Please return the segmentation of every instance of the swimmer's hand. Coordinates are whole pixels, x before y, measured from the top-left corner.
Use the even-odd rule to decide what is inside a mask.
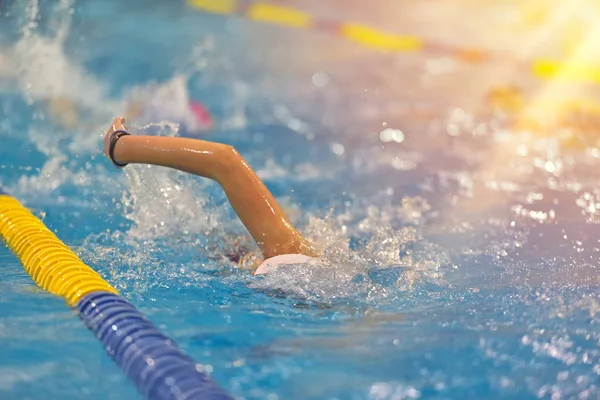
[[[113,132],[121,130],[126,131],[126,129],[124,125],[125,121],[126,120],[122,117],[116,117],[107,132],[105,136],[104,143],[104,154],[110,159],[109,151],[110,149],[110,138]]]

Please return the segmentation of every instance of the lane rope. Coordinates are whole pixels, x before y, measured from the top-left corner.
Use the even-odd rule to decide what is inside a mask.
[[[147,399],[156,400],[186,399],[229,400],[234,399],[214,381],[208,375],[201,364],[196,363],[179,349],[175,342],[158,329],[131,304],[119,296],[118,291],[86,264],[74,253],[32,213],[17,200],[9,195],[0,186],[0,236],[21,262],[25,270],[39,287],[64,299],[69,306],[77,310],[80,318],[102,343],[109,356],[125,373]]]
[[[508,55],[500,55],[489,51],[472,48],[461,48],[433,42],[414,35],[403,35],[386,32],[369,26],[357,23],[332,20],[318,17],[294,8],[261,1],[245,0],[187,0],[187,4],[194,9],[209,13],[225,15],[233,15],[260,23],[265,23],[300,29],[311,30],[334,35],[371,49],[383,51],[408,53],[420,51],[444,56],[448,56],[466,63],[476,64],[496,60],[506,60]],[[600,84],[600,65],[596,64],[571,61],[560,61],[542,58],[526,62],[525,63],[531,75],[539,79],[577,83]],[[520,64],[524,62],[514,60]]]

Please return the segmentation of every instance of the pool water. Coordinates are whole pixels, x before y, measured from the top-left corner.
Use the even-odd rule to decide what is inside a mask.
[[[556,132],[520,133],[477,107],[474,87],[464,83],[475,67],[457,65],[436,77],[426,72],[432,56],[425,54],[391,56],[372,52],[334,38],[200,13],[176,2],[107,0],[100,2],[0,2],[0,184],[32,209],[54,232],[193,357],[228,391],[244,399],[597,399],[600,395],[600,281],[598,272],[600,196],[596,176],[600,163],[596,137],[565,142]],[[217,184],[165,169],[134,165],[118,171],[101,155],[102,134],[133,92],[157,86],[203,103],[216,119],[215,129],[201,138],[233,144],[253,166],[302,232],[324,248],[325,267],[303,266],[259,277],[235,268],[222,254],[239,245],[253,246]],[[0,279],[0,399],[132,399],[140,396],[93,336],[61,300],[38,289],[6,248],[0,250],[3,273]],[[50,101],[66,97],[76,104],[82,121],[72,127],[52,118]],[[132,121],[132,131],[189,136],[170,121]],[[15,67],[2,73],[3,54]]]

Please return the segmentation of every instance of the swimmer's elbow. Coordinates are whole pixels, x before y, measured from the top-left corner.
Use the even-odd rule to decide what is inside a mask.
[[[224,147],[223,151],[225,155],[230,161],[235,162],[239,162],[242,158],[242,157],[235,147],[234,147],[230,145],[224,145]]]
[[[244,159],[240,154],[235,147],[228,145],[222,144],[224,145],[220,145],[217,157],[218,157],[220,165],[218,177],[217,177],[219,181],[235,172],[240,170],[245,163]]]
[[[228,145],[222,145],[222,146],[219,152],[219,156],[226,166],[234,166],[238,164],[243,161],[242,157],[235,147]]]

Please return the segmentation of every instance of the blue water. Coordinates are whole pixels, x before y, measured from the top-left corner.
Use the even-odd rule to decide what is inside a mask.
[[[344,42],[189,11],[184,4],[155,1],[119,1],[56,3],[1,2],[0,49],[17,65],[12,74],[0,75],[0,183],[39,215],[50,228],[209,371],[219,383],[241,399],[597,399],[600,395],[600,307],[598,270],[600,197],[595,178],[599,164],[592,139],[567,144],[550,132],[530,136],[504,129],[501,122],[460,107],[464,98],[459,80],[452,90],[424,86],[410,95],[396,89],[404,84],[418,87],[409,74],[424,68],[420,55],[403,63],[365,50],[340,63],[328,56],[330,42],[343,48]],[[155,84],[172,87],[183,76],[187,95],[209,107],[218,122],[214,131],[202,138],[234,144],[256,170],[304,233],[325,248],[326,268],[300,268],[259,278],[238,270],[221,256],[239,238],[253,246],[216,184],[163,169],[132,166],[116,171],[101,154],[101,136],[131,90]],[[3,272],[0,282],[0,399],[132,399],[139,395],[76,316],[60,300],[37,289],[7,249],[0,249]],[[76,128],[63,126],[49,116],[48,100],[61,96],[75,100],[84,121]],[[291,44],[314,47],[314,59],[294,59]],[[134,129],[168,135],[187,135],[170,126]],[[404,141],[382,141],[386,128],[402,129]],[[310,79],[318,70],[328,73],[329,85],[317,88]],[[264,58],[270,49],[295,60]],[[420,118],[414,108],[427,107],[431,114]]]

